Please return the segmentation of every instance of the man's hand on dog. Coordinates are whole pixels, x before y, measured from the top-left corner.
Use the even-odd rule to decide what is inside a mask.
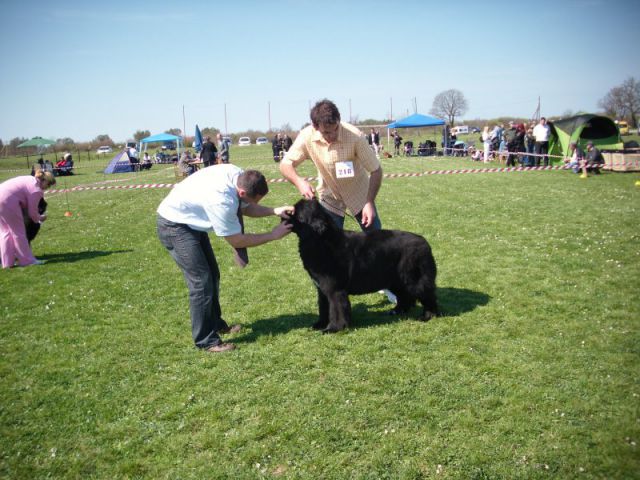
[[[283,219],[288,219],[294,212],[294,207],[292,206],[284,206],[280,207],[275,207],[273,210],[275,215],[279,216]]]
[[[302,178],[300,182],[297,186],[298,189],[300,193],[305,199],[310,200],[314,198],[315,198],[315,190],[311,184]]]

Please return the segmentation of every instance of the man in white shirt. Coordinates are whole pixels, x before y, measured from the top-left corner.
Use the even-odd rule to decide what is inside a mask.
[[[291,226],[281,222],[270,232],[258,234],[244,234],[238,211],[250,217],[262,217],[274,214],[286,219],[294,208],[289,206],[274,208],[257,205],[268,192],[267,180],[260,172],[253,170],[242,171],[239,167],[229,164],[220,164],[201,169],[178,184],[174,188],[158,207],[157,230],[160,241],[167,249],[183,273],[189,290],[190,313],[193,339],[196,346],[209,352],[222,352],[234,349],[235,345],[221,341],[220,334],[238,330],[239,326],[229,327],[222,317],[219,299],[219,289],[220,271],[207,232],[212,231],[218,236],[223,238],[235,249],[243,249],[260,245],[283,238],[290,232]]]
[[[541,117],[540,122],[533,128],[533,135],[535,139],[534,151],[536,155],[535,158],[535,166],[540,166],[541,155],[543,156],[544,162],[544,166],[549,166],[548,149],[550,134],[550,128],[546,121],[546,117]]]

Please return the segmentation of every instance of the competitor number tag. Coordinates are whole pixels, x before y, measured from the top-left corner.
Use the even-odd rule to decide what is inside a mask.
[[[347,161],[343,162],[338,162],[335,164],[336,168],[336,178],[347,178],[354,177],[354,170],[352,161]]]

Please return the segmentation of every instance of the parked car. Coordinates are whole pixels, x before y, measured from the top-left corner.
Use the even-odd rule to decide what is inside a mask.
[[[247,146],[251,144],[251,140],[250,137],[240,137],[238,143],[239,146]]]
[[[258,137],[256,140],[256,145],[261,145],[270,143],[268,142],[270,141],[266,138],[268,137]]]
[[[476,127],[472,127],[471,132],[472,133],[479,133],[481,132],[480,128]]]
[[[108,146],[101,146],[97,149],[96,154],[106,154],[111,153],[113,152],[112,147]]]
[[[176,142],[172,141],[165,141],[162,146],[162,149],[165,150],[176,150],[177,146]]]
[[[619,129],[620,135],[628,135],[630,134],[628,124],[626,121],[619,121],[615,122],[617,123]]]

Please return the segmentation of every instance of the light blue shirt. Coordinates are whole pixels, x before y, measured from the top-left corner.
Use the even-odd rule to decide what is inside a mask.
[[[213,231],[216,236],[224,237],[241,233],[241,227],[237,214],[239,208],[241,204],[236,187],[238,176],[242,173],[242,169],[232,164],[220,164],[204,168],[191,175],[176,185],[158,207],[157,213],[167,220],[177,223],[184,224],[195,230],[202,231]]]

